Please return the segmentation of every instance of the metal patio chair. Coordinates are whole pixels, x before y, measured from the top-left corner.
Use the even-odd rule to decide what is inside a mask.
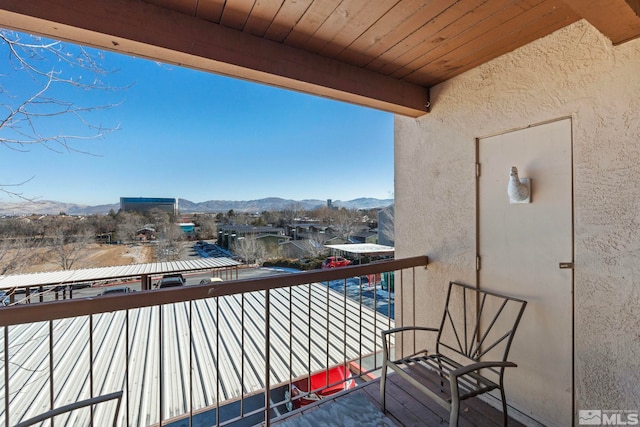
[[[460,405],[460,401],[499,389],[503,409],[504,425],[507,425],[508,415],[503,381],[505,368],[518,366],[507,359],[514,335],[527,303],[522,300],[458,283],[450,282],[447,294],[445,308],[439,328],[414,326],[400,327],[382,332],[383,346],[383,362],[380,388],[382,409],[386,412],[385,389],[388,367],[450,412],[450,427],[457,427]],[[391,351],[388,335],[409,331],[427,331],[436,333],[434,351],[422,350],[395,360],[388,359]]]

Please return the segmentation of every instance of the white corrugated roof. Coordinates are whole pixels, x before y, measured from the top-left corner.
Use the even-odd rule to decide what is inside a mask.
[[[232,259],[224,257],[206,258],[189,260],[125,265],[119,266],[92,268],[73,270],[48,272],[14,275],[0,276],[0,289],[17,287],[57,285],[67,283],[75,283],[118,278],[137,277],[143,275],[152,275],[183,271],[193,271],[237,266],[242,264]]]
[[[265,356],[265,291],[161,306],[93,315],[93,387],[95,396],[125,389],[118,425],[145,426],[159,422],[159,371],[163,372],[164,419],[175,418],[206,407],[215,407],[219,387],[220,402],[240,397],[244,378],[244,395],[264,388]],[[380,349],[380,331],[394,326],[394,321],[367,307],[360,312],[358,303],[323,285],[315,284],[272,290],[270,294],[270,384],[276,384],[320,370]],[[49,410],[49,322],[21,324],[9,328],[9,379],[10,425]],[[89,398],[89,316],[52,321],[55,407]],[[60,425],[88,425],[89,410],[85,409],[55,418]],[[102,426],[112,416],[115,405],[103,403],[95,407],[94,419]],[[129,352],[129,376],[127,393],[126,368],[127,348]],[[0,334],[0,348],[4,348],[4,334]],[[0,395],[5,394],[4,381],[0,385]],[[127,397],[129,401],[129,415],[126,419]],[[240,347],[244,340],[244,357]],[[219,363],[219,378],[215,371]],[[127,319],[129,341],[127,345]]]
[[[394,247],[376,244],[340,244],[338,245],[324,245],[328,248],[338,250],[355,254],[393,254],[395,250]]]

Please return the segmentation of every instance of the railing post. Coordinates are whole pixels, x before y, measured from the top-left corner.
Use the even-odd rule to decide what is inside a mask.
[[[220,380],[220,367],[219,363],[220,359],[220,309],[219,311],[220,303],[220,298],[216,296],[215,300],[216,304],[216,313],[215,317],[216,331],[216,342],[215,359],[216,381],[216,426],[219,426],[221,421],[220,416]]]
[[[241,404],[240,413],[243,418],[245,411],[244,402],[244,396],[245,364],[245,295],[243,292],[241,295],[241,347],[242,351],[241,368],[241,397],[240,406]]]
[[[49,329],[49,375],[50,397],[50,409],[53,410],[54,408],[54,386],[53,379],[54,381],[53,374],[54,365],[53,346],[53,320],[48,321]],[[52,418],[51,423],[51,427],[54,427],[54,421]]]
[[[265,426],[268,427],[270,426],[270,357],[270,290],[267,288],[265,298],[265,387]]]
[[[362,356],[363,352],[362,331],[362,323],[363,319],[362,314],[363,299],[362,286],[362,276],[359,276],[358,282],[359,292],[359,312],[358,310],[359,318],[359,352],[358,350],[359,355],[359,359],[358,363],[361,367],[363,365],[363,361]]]
[[[289,348],[293,350],[293,304],[292,300],[293,296],[293,288],[289,286],[288,293],[288,309],[289,331]],[[288,386],[289,398],[289,403],[293,409],[292,383],[293,385],[292,377],[294,373],[293,368],[293,351],[289,351],[289,382]]]
[[[5,385],[4,389],[5,393],[5,426],[8,427],[10,426],[9,418],[10,414],[9,409],[9,405],[10,401],[9,396],[10,391],[9,388],[9,346],[8,342],[9,338],[8,326],[4,326],[4,352],[5,356],[4,361],[4,371]]]
[[[311,289],[312,285],[307,283],[308,291],[308,300],[307,313],[309,313],[308,324],[307,322],[308,330],[307,336],[308,340],[308,364],[307,387],[307,392],[311,391],[311,374],[312,370],[311,363],[311,351],[312,341],[311,337],[312,331],[311,321],[312,305],[311,307],[312,294]]]
[[[130,368],[129,364],[130,356],[130,352],[129,348],[130,342],[129,332],[130,334],[129,325],[129,310],[126,310],[125,315],[125,367],[126,399],[126,420],[125,425],[128,425],[130,421],[130,406],[129,402],[131,398],[130,393],[129,377],[130,373]]]
[[[330,303],[330,282],[326,282],[326,308],[325,339],[325,362],[326,368],[325,377],[325,384],[329,384],[329,370],[328,368],[330,364],[329,346],[330,338],[330,321],[329,317]]]
[[[89,363],[90,383],[89,381],[90,396],[91,400],[94,396],[94,386],[93,357],[93,315],[89,315]],[[93,427],[94,424],[93,407],[90,407],[90,425]]]
[[[378,309],[377,290],[376,276],[374,273],[373,278],[373,282],[374,304],[374,310],[373,314],[374,318],[373,325],[373,345],[372,349],[373,355],[373,367],[377,366],[377,359],[378,355],[376,350],[377,348],[377,336],[376,332],[377,320]]]
[[[416,279],[416,271],[415,266],[412,270],[412,321],[411,325],[416,327],[416,304],[415,300],[416,294],[415,295]],[[417,350],[416,332],[414,330],[413,335],[413,352],[415,353]]]
[[[194,346],[193,337],[193,322],[192,320],[193,316],[193,312],[192,308],[193,304],[193,301],[189,301],[189,426],[192,427],[193,415],[193,404],[194,406],[193,397],[193,344]]]
[[[158,383],[159,389],[159,421],[158,425],[162,427],[163,415],[163,390],[164,386],[163,375],[163,362],[164,358],[162,325],[163,321],[163,306],[159,304],[158,308],[159,312],[158,318],[159,350],[159,364],[158,362],[159,370],[159,379]]]
[[[348,334],[347,329],[347,280],[343,278],[343,363],[345,367],[345,374],[347,371],[347,338]]]

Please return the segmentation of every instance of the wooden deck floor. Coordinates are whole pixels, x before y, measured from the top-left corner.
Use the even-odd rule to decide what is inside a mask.
[[[448,426],[449,416],[448,412],[419,392],[398,375],[389,375],[387,383],[387,410],[386,417],[398,426]],[[485,427],[502,426],[502,412],[476,398],[473,398],[462,402],[459,423],[459,427],[470,427],[474,426]],[[349,392],[340,394],[333,399],[327,399],[319,405],[329,404],[330,400],[337,400],[355,393],[362,394],[377,407],[380,408],[379,379],[364,384]],[[305,425],[304,419],[305,413],[315,410],[319,406],[314,406],[285,418],[291,421],[292,417],[300,418],[300,425]],[[521,423],[510,418],[508,426],[517,427],[525,427]],[[335,426],[341,426],[340,421],[336,420]],[[279,421],[272,421],[272,425],[278,425]]]

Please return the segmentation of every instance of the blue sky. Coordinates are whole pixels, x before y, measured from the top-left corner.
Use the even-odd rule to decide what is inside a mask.
[[[26,197],[89,205],[117,203],[120,196],[177,197],[197,202],[209,200],[247,200],[268,197],[347,200],[359,197],[393,198],[393,115],[383,112],[272,87],[106,52],[102,64],[104,68],[118,71],[103,80],[112,86],[133,85],[126,89],[109,92],[87,92],[63,89],[56,93],[57,97],[95,105],[121,103],[115,108],[91,113],[92,122],[120,129],[100,139],[73,143],[75,148],[88,154],[64,150],[60,153],[41,147],[29,147],[27,153],[3,147],[0,183],[4,185],[32,179],[19,188]],[[33,91],[28,81],[21,80],[20,73],[8,74],[6,61],[0,61],[0,87],[8,89],[16,99]],[[44,124],[53,131],[83,133],[74,120],[68,118],[63,121]],[[0,194],[0,202],[19,200]],[[64,65],[55,64],[56,68],[64,70]]]

